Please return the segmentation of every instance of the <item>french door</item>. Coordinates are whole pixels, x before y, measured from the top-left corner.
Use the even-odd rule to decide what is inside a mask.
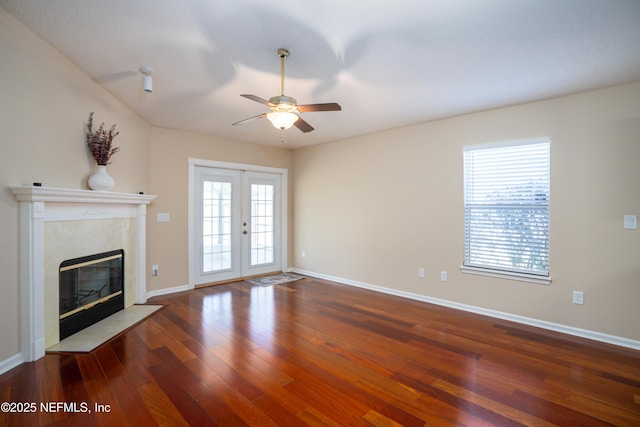
[[[281,175],[274,173],[196,166],[194,170],[193,212],[191,216],[193,234],[191,254],[195,285],[228,280],[274,272],[282,270],[282,235]]]

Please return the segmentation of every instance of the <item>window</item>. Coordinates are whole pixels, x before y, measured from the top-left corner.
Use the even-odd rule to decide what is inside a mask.
[[[548,139],[510,143],[498,145],[464,147],[464,262],[463,271],[501,276],[540,279],[540,283],[548,283],[549,269],[549,206],[550,184],[550,144]]]

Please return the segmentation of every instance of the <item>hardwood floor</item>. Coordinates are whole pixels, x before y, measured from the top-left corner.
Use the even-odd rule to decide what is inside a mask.
[[[1,426],[149,426],[156,425],[179,426],[347,426],[465,426],[608,426],[640,426],[640,352],[599,343],[503,321],[315,279],[307,278],[284,285],[264,287],[238,282],[155,298],[148,302],[168,304],[166,308],[89,354],[49,354],[36,362],[24,364],[0,376],[0,402],[9,402],[14,410],[34,409],[33,413],[0,413]]]

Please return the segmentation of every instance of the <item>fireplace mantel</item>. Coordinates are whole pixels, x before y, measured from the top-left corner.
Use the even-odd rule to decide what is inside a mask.
[[[32,361],[43,357],[45,352],[44,321],[44,263],[45,259],[44,223],[50,221],[65,221],[122,218],[135,218],[135,302],[140,304],[146,302],[146,205],[152,202],[157,196],[151,195],[30,186],[14,186],[9,188],[19,202],[20,221],[19,228],[20,247],[19,260],[21,343],[21,350],[24,361]]]
[[[48,202],[71,203],[96,204],[107,204],[111,203],[116,204],[146,205],[155,199],[156,195],[150,195],[127,193],[119,193],[103,191],[96,191],[77,189],[67,189],[47,187],[25,186],[15,186],[10,189],[18,201],[23,202]]]

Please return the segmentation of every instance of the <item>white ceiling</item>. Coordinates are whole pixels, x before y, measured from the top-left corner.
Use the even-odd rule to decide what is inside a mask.
[[[279,146],[299,147],[452,116],[640,80],[640,0],[345,0],[298,1],[287,0],[0,0],[0,5],[69,58],[96,81],[155,126],[187,130],[233,139]],[[266,111],[266,106],[238,96],[246,92],[267,99],[280,93],[280,62],[276,50],[282,46],[292,52],[286,63],[285,94],[296,98],[300,104],[338,102],[344,111],[303,113],[303,118],[316,129],[306,135],[294,127],[282,133],[262,118],[236,127],[230,124]],[[153,67],[154,93],[143,93],[139,66]]]

